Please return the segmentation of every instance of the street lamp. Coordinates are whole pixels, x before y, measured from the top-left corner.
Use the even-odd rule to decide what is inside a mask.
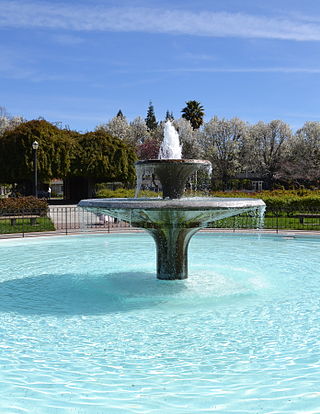
[[[34,153],[34,193],[35,197],[38,197],[38,192],[37,175],[37,152],[39,145],[40,144],[36,141],[35,140],[32,144],[32,146]]]

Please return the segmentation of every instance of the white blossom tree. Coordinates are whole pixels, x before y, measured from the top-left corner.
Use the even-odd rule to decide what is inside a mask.
[[[145,120],[141,117],[140,116],[136,118],[131,122],[130,123],[130,141],[133,145],[137,146],[142,144],[149,139],[150,139],[150,133]]]
[[[320,122],[307,122],[288,141],[287,155],[281,171],[280,177],[291,183],[296,184],[312,183],[315,184],[320,181]]]
[[[201,144],[203,151],[203,156],[212,162],[213,172],[213,176],[221,180],[222,180],[224,187],[226,188],[228,180],[240,171],[241,167],[240,160],[240,155],[244,140],[245,140],[248,128],[246,123],[236,117],[230,120],[220,119],[218,117],[214,117],[207,123],[205,123],[201,140]]]
[[[113,117],[110,121],[104,124],[101,124],[96,127],[96,131],[101,129],[107,132],[114,137],[118,138],[126,142],[130,142],[130,126],[125,116],[121,115],[121,116],[116,115],[118,116]]]
[[[251,140],[251,150],[253,151],[251,156],[252,164],[252,169],[261,174],[265,179],[269,187],[277,177],[277,175],[281,168],[285,158],[288,140],[292,138],[292,132],[289,125],[280,120],[274,120],[268,123],[265,123],[261,121],[249,128],[249,143]]]
[[[179,134],[180,142],[182,145],[182,157],[186,159],[196,159],[200,157],[201,153],[201,149],[199,141],[199,137],[200,135],[198,130],[194,130],[192,126],[190,121],[184,118],[180,118],[173,121],[173,124]]]
[[[8,114],[5,108],[0,106],[0,137],[4,132],[8,130],[12,130],[13,129],[25,121],[22,116],[16,116],[12,117],[12,116]]]

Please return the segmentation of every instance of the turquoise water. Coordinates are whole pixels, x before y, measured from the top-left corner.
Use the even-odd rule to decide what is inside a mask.
[[[7,240],[0,242],[0,413],[124,413],[190,414],[204,413],[320,413],[320,258],[319,253],[320,239],[264,236],[217,235],[202,232],[192,239],[189,250],[189,279],[182,281],[158,281],[155,276],[155,246],[150,236],[142,234],[84,236]]]

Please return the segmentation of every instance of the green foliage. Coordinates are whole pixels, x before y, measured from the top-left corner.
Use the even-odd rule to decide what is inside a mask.
[[[135,178],[134,162],[136,161],[136,155],[134,150],[121,140],[113,137],[105,131],[101,129],[94,132],[89,132],[85,134],[78,134],[76,138],[76,149],[72,165],[72,175],[80,177],[92,178],[98,181],[120,181],[128,183],[132,183]]]
[[[166,121],[170,120],[171,122],[174,121],[174,116],[172,110],[170,113],[169,110],[167,110],[166,113],[165,117],[165,121]]]
[[[257,193],[233,192],[214,192],[213,196],[222,197],[260,198],[266,203],[267,211],[280,212],[292,214],[297,212],[320,211],[320,191],[304,190],[283,190],[265,191]]]
[[[101,198],[133,198],[135,194],[135,190],[133,189],[128,189],[120,188],[116,190],[104,189],[97,191],[96,197]],[[143,190],[139,192],[139,197],[157,197],[161,195],[161,193],[156,193],[152,191]]]
[[[37,157],[38,177],[39,181],[46,182],[55,177],[65,177],[70,171],[71,160],[73,145],[73,140],[68,131],[59,129],[59,128],[44,120],[33,120],[31,121],[22,123],[14,129],[6,132],[0,138],[0,181],[8,183],[14,183],[21,182],[33,179],[34,169],[34,155],[32,147],[32,143],[36,140],[39,144],[37,152]]]
[[[147,113],[147,116],[145,120],[147,126],[150,131],[155,130],[157,127],[158,123],[157,123],[155,114],[153,105],[152,104],[150,101]]]
[[[16,224],[12,225],[10,219],[4,220],[6,219],[0,220],[0,234],[26,233],[31,232],[39,232],[54,231],[55,228],[53,223],[49,217],[40,217],[36,219],[36,224],[30,224],[30,220],[26,217],[23,219],[17,219]]]
[[[194,100],[192,100],[186,102],[186,107],[183,108],[181,112],[182,112],[182,117],[190,121],[191,125],[192,125],[193,129],[199,129],[200,127],[203,123],[203,119],[204,115],[205,115],[203,106],[198,102]]]
[[[20,211],[32,213],[30,212],[37,212],[46,213],[48,209],[48,205],[46,201],[32,196],[27,197],[7,198],[0,198],[0,215],[6,215],[20,212]]]

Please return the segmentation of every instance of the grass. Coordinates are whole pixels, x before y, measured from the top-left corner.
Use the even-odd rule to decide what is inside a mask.
[[[28,218],[22,219],[17,219],[16,224],[12,226],[9,219],[0,221],[0,234],[17,233],[38,232],[47,231],[51,231],[55,230],[54,225],[50,218],[46,217],[41,217],[36,219],[36,224],[31,225]]]
[[[279,216],[267,214],[264,219],[264,223],[263,228],[268,229],[291,230],[301,230],[320,231],[320,218],[315,218],[305,219],[304,224],[300,224],[299,218],[295,218],[290,216]],[[228,228],[249,229],[257,227],[256,219],[247,215],[239,215],[241,216],[236,216],[214,222],[210,227],[215,228]]]

